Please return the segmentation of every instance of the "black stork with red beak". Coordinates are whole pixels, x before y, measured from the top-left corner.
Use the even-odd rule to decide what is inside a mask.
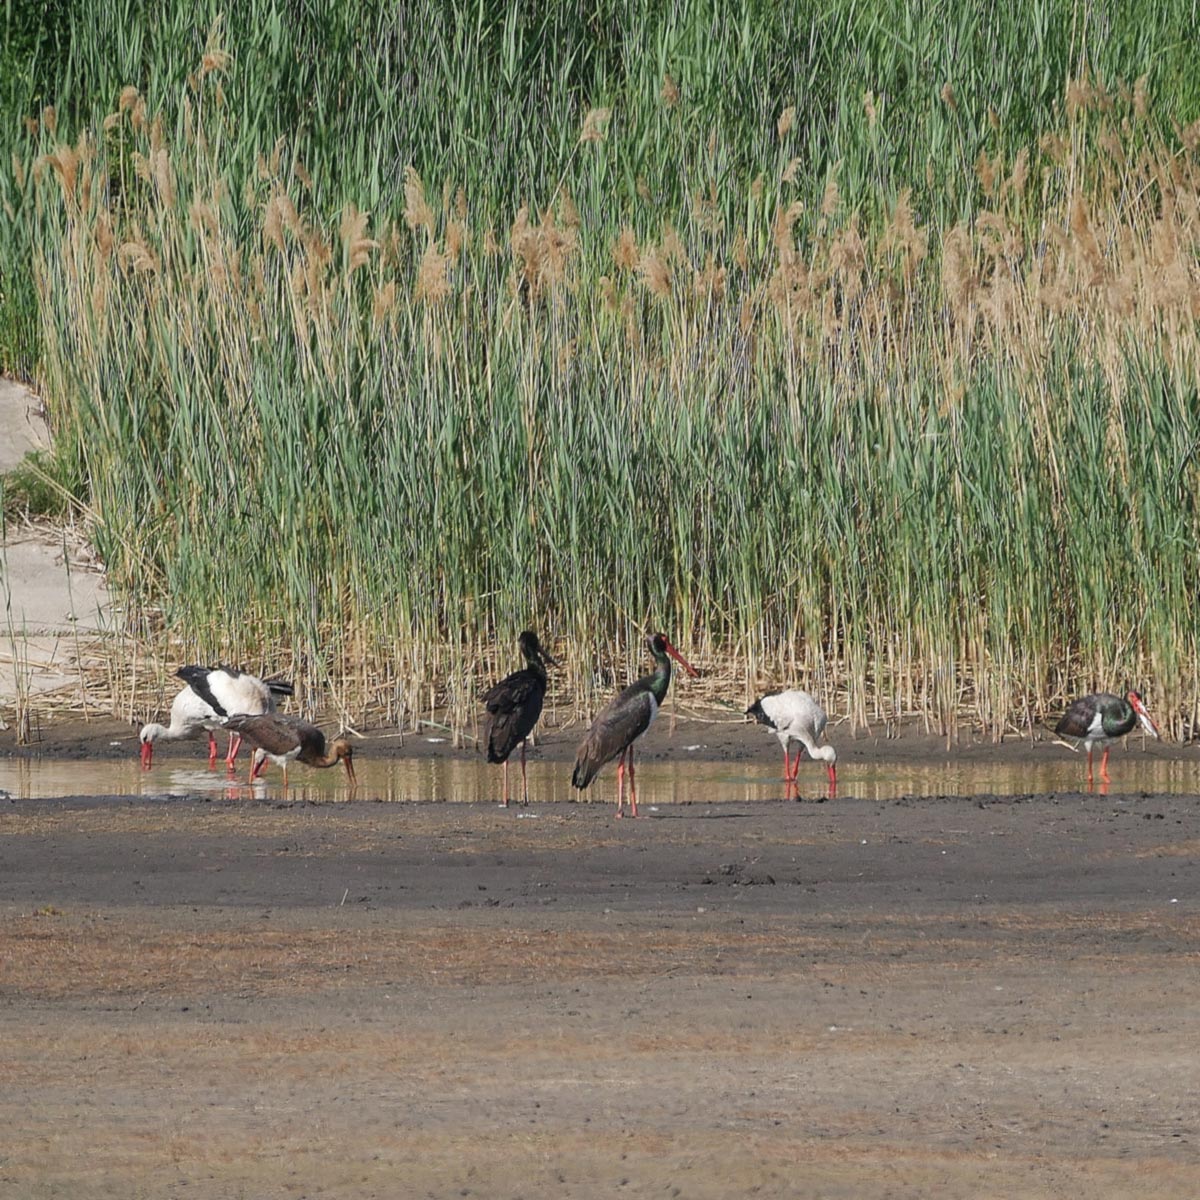
[[[558,666],[556,660],[543,650],[535,633],[526,630],[519,636],[519,648],[526,661],[526,667],[507,676],[487,691],[483,698],[488,713],[487,762],[503,764],[503,807],[509,807],[508,758],[519,744],[523,789],[523,804],[528,804],[528,790],[526,770],[526,742],[541,715],[547,683],[546,665]]]
[[[253,783],[269,759],[283,768],[283,787],[287,790],[288,764],[295,760],[316,768],[328,768],[341,761],[345,768],[351,788],[357,785],[352,761],[353,749],[348,739],[340,735],[328,744],[324,733],[316,726],[296,716],[276,714],[253,715],[232,716],[226,719],[224,726],[240,734],[257,748],[252,756],[249,782]]]
[[[641,678],[621,692],[598,713],[584,741],[578,749],[572,779],[573,787],[585,790],[603,765],[618,756],[618,794],[616,816],[623,816],[625,770],[628,765],[631,803],[630,816],[638,817],[632,744],[649,728],[666,696],[672,674],[671,659],[675,660],[692,676],[698,674],[661,633],[655,633],[646,640],[657,665],[654,672]]]
[[[1056,735],[1081,739],[1087,751],[1088,783],[1093,784],[1093,746],[1103,745],[1100,775],[1102,782],[1110,782],[1107,765],[1111,741],[1130,733],[1138,722],[1152,737],[1159,738],[1159,731],[1149,715],[1138,692],[1131,690],[1124,697],[1109,693],[1093,694],[1074,700],[1055,728]]]

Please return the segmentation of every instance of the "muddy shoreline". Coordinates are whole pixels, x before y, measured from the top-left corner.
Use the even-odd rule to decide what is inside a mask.
[[[609,804],[535,804],[529,821],[486,804],[305,803],[281,798],[195,801],[92,797],[0,804],[0,1189],[6,1197],[523,1197],[981,1197],[1193,1197],[1200,1163],[1196,969],[1200,966],[1200,796],[1151,796],[1114,794],[735,804],[698,801],[634,821],[614,821]]]

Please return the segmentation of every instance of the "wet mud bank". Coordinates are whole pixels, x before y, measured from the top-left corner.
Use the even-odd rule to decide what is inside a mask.
[[[0,1035],[5,1047],[0,1182],[11,1196],[692,1196],[1054,1196],[1195,1195],[1200,1064],[1195,1038],[1200,940],[1198,797],[1066,793],[1028,796],[680,804],[635,821],[614,821],[607,804],[549,804],[505,811],[483,804],[306,803],[293,800],[71,798],[0,805]]]

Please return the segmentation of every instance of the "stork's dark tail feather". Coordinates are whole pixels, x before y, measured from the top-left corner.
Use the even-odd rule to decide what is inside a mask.
[[[487,744],[487,762],[495,764],[505,762],[521,740],[515,728],[515,717],[519,714],[508,712],[493,715],[488,731]]]
[[[589,748],[589,741],[585,741],[578,752],[572,775],[572,784],[576,789],[583,790],[587,788],[603,764],[588,754]]]

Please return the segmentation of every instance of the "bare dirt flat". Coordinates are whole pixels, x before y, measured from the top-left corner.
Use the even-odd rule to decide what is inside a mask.
[[[607,803],[535,806],[536,820],[485,805],[125,800],[86,797],[0,806],[0,1195],[7,1197],[911,1197],[1188,1197],[1200,1181],[1200,911],[1196,891],[1200,820],[1197,797],[1126,794],[1111,794],[677,805],[635,822],[614,820]]]

